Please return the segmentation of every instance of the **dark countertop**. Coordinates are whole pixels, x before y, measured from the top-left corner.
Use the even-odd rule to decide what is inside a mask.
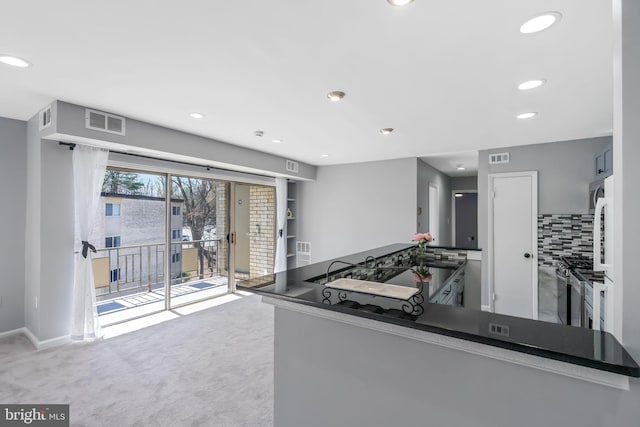
[[[237,287],[254,293],[388,323],[448,336],[601,370],[633,377],[640,377],[640,367],[619,342],[610,333],[497,314],[466,308],[424,303],[424,313],[417,317],[407,318],[388,316],[369,311],[350,308],[348,304],[323,304],[322,290],[326,287],[308,280],[325,276],[329,265],[336,260],[330,260],[274,274],[268,275],[238,283]],[[389,255],[394,256],[415,246],[410,244],[395,244],[336,259],[363,265],[366,257],[382,258]],[[349,269],[336,267],[331,269],[332,275]],[[443,266],[451,269],[445,260]],[[496,333],[497,326],[503,334]]]

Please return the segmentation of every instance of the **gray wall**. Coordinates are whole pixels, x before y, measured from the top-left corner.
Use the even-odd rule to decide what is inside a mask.
[[[298,184],[297,240],[311,242],[311,262],[317,262],[393,243],[410,242],[415,232],[416,198],[416,158],[342,165],[318,167],[316,182],[303,182]]]
[[[451,229],[451,181],[450,177],[420,159],[417,159],[417,191],[418,207],[422,207],[422,214],[418,216],[417,231],[424,232],[430,232],[435,238],[434,245],[449,246],[452,244],[451,239],[452,234]],[[438,187],[439,203],[439,230],[428,230],[429,226],[429,184],[431,183]]]
[[[488,180],[487,174],[497,173],[538,170],[538,208],[540,214],[562,214],[569,213],[580,214],[588,212],[588,185],[595,179],[594,166],[594,156],[603,148],[612,142],[612,137],[595,138],[504,148],[496,150],[480,150],[479,155],[479,164],[482,168],[483,174],[478,173],[479,196],[486,199]],[[488,153],[509,151],[511,161],[507,164],[488,165]]]
[[[594,164],[594,155],[612,141],[611,137],[596,138],[503,148],[496,150],[479,150],[478,191],[478,247],[487,250],[488,234],[488,175],[494,173],[525,171],[538,171],[538,214],[564,214],[569,213],[580,214],[588,212],[588,184],[595,179]],[[482,265],[483,283],[482,305],[488,305],[488,255],[484,252]],[[494,152],[510,152],[510,164],[488,165],[488,154]],[[618,154],[614,152],[614,159]]]
[[[622,293],[614,294],[623,308],[623,316],[622,341],[637,361],[640,361],[640,288],[638,281],[638,261],[640,254],[638,243],[640,239],[640,199],[637,186],[640,181],[640,99],[640,44],[636,41],[640,40],[640,2],[633,0],[614,0],[614,28],[622,27],[622,37],[616,32],[614,39],[614,183],[614,202],[615,216],[614,235],[615,285],[619,285]],[[631,396],[640,403],[640,386],[636,383]],[[636,418],[633,422],[638,423],[640,412],[636,407]]]
[[[25,237],[26,253],[28,257],[24,271],[25,283],[24,311],[25,315],[25,326],[37,337],[40,332],[40,320],[35,300],[40,298],[40,284],[41,256],[40,250],[41,182],[41,148],[40,133],[38,129],[38,117],[36,116],[27,122],[27,195],[26,228]]]
[[[42,341],[70,334],[71,304],[74,275],[74,209],[72,152],[52,141],[43,141],[41,145],[42,166],[41,171],[41,204],[42,208],[40,218],[40,294],[39,313],[40,327],[38,338]]]
[[[0,241],[0,270],[2,274],[0,281],[0,333],[24,327],[24,283],[25,247],[24,243],[27,187],[26,178],[27,147],[26,142],[27,136],[26,122],[8,119],[0,117],[0,149],[2,153],[0,157],[0,196],[2,200],[2,209],[0,209],[0,222],[3,226],[3,232]]]
[[[466,177],[451,177],[451,191],[460,190],[477,190],[478,186],[477,182],[478,180],[477,176],[470,176]]]
[[[80,142],[85,141],[112,149],[127,150],[132,149],[149,150],[149,154],[172,160],[189,160],[177,156],[186,156],[191,159],[200,159],[213,166],[246,171],[262,172],[268,174],[283,174],[302,179],[315,179],[316,167],[299,161],[299,173],[286,172],[285,159],[278,156],[159,126],[127,118],[125,136],[91,130],[85,128],[85,107],[58,101],[53,104],[57,107],[52,112],[52,120],[56,120],[56,126],[50,129],[53,134],[44,136],[49,139]]]

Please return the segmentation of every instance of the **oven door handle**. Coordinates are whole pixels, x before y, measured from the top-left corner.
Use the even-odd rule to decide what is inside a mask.
[[[593,267],[594,271],[603,271],[610,268],[612,266],[603,262],[601,253],[602,247],[601,243],[602,235],[601,231],[602,223],[602,218],[601,214],[603,210],[608,203],[608,198],[599,198],[597,201],[594,216],[594,221],[593,262]]]

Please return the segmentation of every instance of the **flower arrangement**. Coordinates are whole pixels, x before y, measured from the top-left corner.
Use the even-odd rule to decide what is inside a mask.
[[[426,247],[432,240],[434,240],[433,236],[428,232],[426,233],[416,233],[413,238],[413,241],[417,242],[417,246],[422,249]]]

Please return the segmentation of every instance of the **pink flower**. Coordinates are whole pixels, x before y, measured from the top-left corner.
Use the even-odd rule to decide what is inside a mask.
[[[422,241],[431,242],[433,239],[432,235],[428,232],[426,233],[416,233],[413,238],[413,241],[419,242]]]

